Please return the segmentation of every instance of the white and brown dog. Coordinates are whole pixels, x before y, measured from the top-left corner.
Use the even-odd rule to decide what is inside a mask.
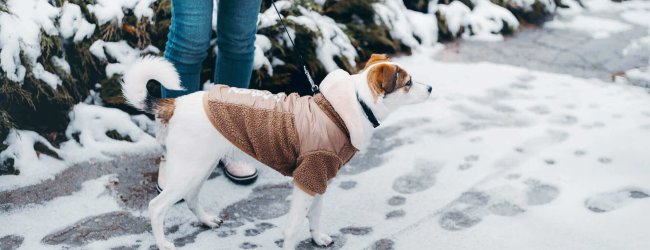
[[[320,85],[322,95],[300,97],[296,95],[273,94],[265,91],[239,89],[218,85],[213,90],[197,92],[173,99],[155,99],[147,94],[146,85],[149,80],[156,80],[168,89],[177,90],[182,89],[178,75],[172,64],[161,58],[150,57],[144,58],[135,63],[123,78],[123,90],[125,98],[136,108],[155,114],[161,126],[156,136],[166,148],[165,164],[161,164],[159,178],[166,181],[161,184],[163,191],[149,203],[149,213],[156,243],[159,249],[174,249],[175,245],[164,238],[164,220],[169,207],[183,198],[192,212],[207,226],[218,227],[223,221],[206,213],[199,203],[198,195],[203,184],[220,159],[230,164],[242,166],[251,158],[270,166],[282,173],[294,177],[294,185],[288,221],[284,229],[284,249],[294,249],[296,242],[296,228],[304,217],[308,217],[311,235],[318,245],[329,245],[333,239],[320,231],[319,221],[322,198],[329,180],[335,176],[339,168],[348,161],[356,151],[365,149],[375,127],[392,112],[405,105],[423,102],[430,96],[432,87],[414,82],[406,71],[383,55],[372,55],[363,70],[353,76],[342,70],[331,72]]]

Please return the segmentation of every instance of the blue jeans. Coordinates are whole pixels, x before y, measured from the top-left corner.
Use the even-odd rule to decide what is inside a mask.
[[[182,86],[187,90],[181,91],[172,91],[161,87],[161,94],[163,98],[172,98],[198,91],[200,86],[200,73],[203,60],[207,57],[212,29],[213,0],[172,0],[172,18],[164,55],[166,59],[173,63],[180,76]],[[214,83],[225,84],[236,87],[248,88],[252,72],[255,46],[255,35],[257,31],[257,21],[262,0],[218,0],[217,23],[217,55],[214,73]]]

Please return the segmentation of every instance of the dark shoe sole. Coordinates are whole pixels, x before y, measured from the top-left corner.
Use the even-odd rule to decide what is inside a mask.
[[[161,187],[160,188],[159,184],[156,184],[156,187],[155,187],[158,194],[159,194],[163,191]],[[184,199],[182,199],[178,201],[174,204],[176,204],[184,202]]]
[[[258,174],[257,170],[252,174],[251,175],[243,176],[235,176],[228,172],[227,168],[223,167],[223,171],[225,176],[234,183],[240,185],[249,185],[255,182],[258,176]]]

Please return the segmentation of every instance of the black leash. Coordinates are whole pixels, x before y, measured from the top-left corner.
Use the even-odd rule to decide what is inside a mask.
[[[311,90],[313,94],[317,94],[320,93],[319,88],[314,82],[307,68],[305,61],[299,53],[298,56],[302,64],[303,71],[307,78],[311,86]],[[272,4],[277,13],[284,30],[289,38],[293,48],[296,48],[295,44],[290,34],[289,33],[281,15],[275,4],[275,0],[272,0]]]
[[[368,105],[363,101],[362,101],[357,92],[357,98],[361,106],[363,111],[368,119],[372,124],[374,128],[378,127],[380,124],[376,117]],[[309,82],[311,86],[311,89],[314,95],[320,93],[319,87],[315,84],[310,74],[302,55],[298,54],[298,56],[302,64],[303,71]],[[291,36],[288,31],[286,26],[283,20],[283,18],[275,4],[275,0],[273,0],[272,4],[277,13],[284,30],[288,37],[293,47],[296,48],[295,44]],[[396,70],[393,82],[393,89],[395,88],[398,76],[398,71]]]

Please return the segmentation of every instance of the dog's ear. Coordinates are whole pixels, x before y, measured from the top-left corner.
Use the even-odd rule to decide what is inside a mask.
[[[370,66],[374,64],[382,62],[386,62],[390,60],[389,57],[384,54],[372,54],[368,61],[367,61],[365,65],[364,70],[368,68]]]
[[[395,74],[398,69],[394,64],[388,64],[384,63],[372,68],[368,73],[368,83],[370,88],[375,96],[376,97],[390,93],[397,89],[397,82],[395,78],[396,74]]]

